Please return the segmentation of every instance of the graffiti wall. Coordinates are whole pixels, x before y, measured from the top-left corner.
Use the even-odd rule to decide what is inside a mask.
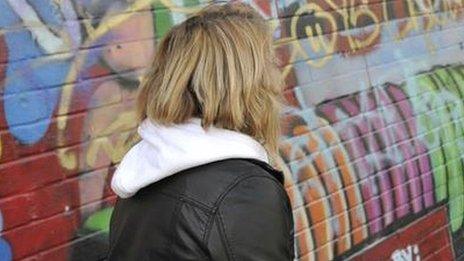
[[[282,119],[283,130],[280,151],[286,176],[286,187],[294,209],[297,260],[464,260],[464,0],[300,0],[272,1],[248,0],[268,21],[273,29],[276,52],[282,62],[282,72],[286,78],[285,96],[287,103]],[[111,176],[120,159],[133,143],[134,118],[133,107],[136,90],[159,40],[169,28],[209,2],[205,0],[0,0],[0,184],[0,260],[102,260],[107,247],[108,224],[115,198],[109,187]]]

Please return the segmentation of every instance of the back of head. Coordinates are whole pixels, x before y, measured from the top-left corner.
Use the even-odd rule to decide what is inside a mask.
[[[155,122],[168,125],[182,123],[193,117],[201,118],[203,127],[213,126],[238,131],[251,136],[263,144],[271,154],[276,153],[278,137],[280,133],[279,118],[283,80],[277,65],[272,46],[272,35],[267,23],[252,7],[241,3],[229,3],[220,5],[214,4],[206,7],[169,31],[160,42],[151,67],[142,83],[138,98],[138,115],[140,120],[147,118]]]

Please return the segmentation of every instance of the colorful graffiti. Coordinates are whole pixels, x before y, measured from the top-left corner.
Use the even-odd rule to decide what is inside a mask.
[[[0,20],[3,60],[7,65],[2,77],[2,129],[8,128],[1,137],[2,153],[1,162],[5,162],[2,171],[2,197],[26,194],[22,207],[29,209],[25,212],[9,207],[18,201],[5,201],[1,208],[5,218],[3,252],[6,260],[21,258],[35,254],[39,258],[48,260],[65,259],[100,258],[104,255],[105,233],[94,219],[107,213],[114,198],[107,185],[107,181],[115,165],[130,145],[127,138],[134,125],[132,118],[132,101],[140,76],[150,60],[155,44],[154,16],[148,7],[152,4],[148,1],[63,1],[0,1],[3,16]],[[71,248],[69,244],[77,235],[78,239]],[[88,243],[99,238],[97,245]],[[40,223],[44,219],[50,219],[47,223]],[[39,153],[45,157],[34,158]],[[126,13],[127,9],[138,14]],[[134,27],[141,29],[133,32]],[[52,237],[48,231],[53,231]]]
[[[276,52],[280,58],[287,85],[285,93],[288,105],[282,119],[284,128],[280,150],[287,179],[286,187],[294,209],[296,232],[296,253],[299,260],[369,259],[375,243],[385,259],[413,260],[441,257],[460,259],[464,256],[464,103],[464,2],[460,0],[381,0],[268,1],[246,0],[268,20],[273,30]],[[109,188],[109,180],[120,159],[135,140],[133,107],[136,89],[153,54],[157,42],[168,29],[211,1],[205,0],[128,0],[106,1],[82,0],[0,0],[0,197],[0,260],[24,259],[47,260],[100,260],[105,256],[109,217],[116,197]],[[432,223],[436,231],[419,231],[421,226]],[[410,234],[419,234],[430,241],[424,243]]]
[[[464,82],[461,78],[464,73],[462,65],[435,68],[430,72],[421,74],[400,85],[388,84],[368,89],[319,104],[315,107],[288,113],[287,139],[281,144],[281,153],[287,163],[301,198],[298,203],[294,202],[294,207],[303,207],[310,224],[314,249],[321,248],[313,257],[319,260],[332,259],[343,254],[366,239],[375,237],[387,230],[397,222],[413,216],[418,216],[445,199],[449,200],[448,206],[451,230],[455,232],[462,227],[462,186],[464,179],[462,168],[462,137],[461,133],[462,105],[459,90],[464,90]],[[428,98],[416,97],[417,105],[413,103],[411,91],[426,96],[427,92],[416,88],[427,88],[431,91],[438,91]],[[444,87],[428,80],[437,77],[454,81],[452,86]],[[424,106],[423,114],[419,114],[416,106]],[[452,87],[454,92],[449,93],[441,89]]]

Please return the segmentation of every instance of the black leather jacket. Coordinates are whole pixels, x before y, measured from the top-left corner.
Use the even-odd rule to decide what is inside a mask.
[[[108,257],[110,261],[187,260],[234,260],[241,261],[251,260],[278,261],[293,260],[294,256],[293,236],[294,237],[292,212],[288,197],[283,187],[283,174],[262,161],[251,159],[227,159],[188,169],[143,188],[133,196],[126,199],[118,198],[110,222],[110,246]]]

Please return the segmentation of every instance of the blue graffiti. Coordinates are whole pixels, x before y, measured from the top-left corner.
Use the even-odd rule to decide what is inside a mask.
[[[19,30],[13,28],[22,23],[21,18],[6,0],[0,0],[0,9],[2,13],[0,20],[0,28],[5,29],[4,37],[8,51],[8,66],[6,70],[6,79],[4,83],[4,108],[6,120],[11,134],[23,144],[33,144],[40,140],[46,132],[59,99],[60,92],[57,86],[63,83],[70,66],[70,57],[65,58],[58,56],[50,57],[39,45],[31,32],[23,29]],[[25,3],[31,3],[30,7],[45,25],[58,29],[63,20],[52,1],[39,0]]]
[[[0,261],[8,261],[12,260],[12,253],[11,248],[8,242],[2,238],[0,238]]]

